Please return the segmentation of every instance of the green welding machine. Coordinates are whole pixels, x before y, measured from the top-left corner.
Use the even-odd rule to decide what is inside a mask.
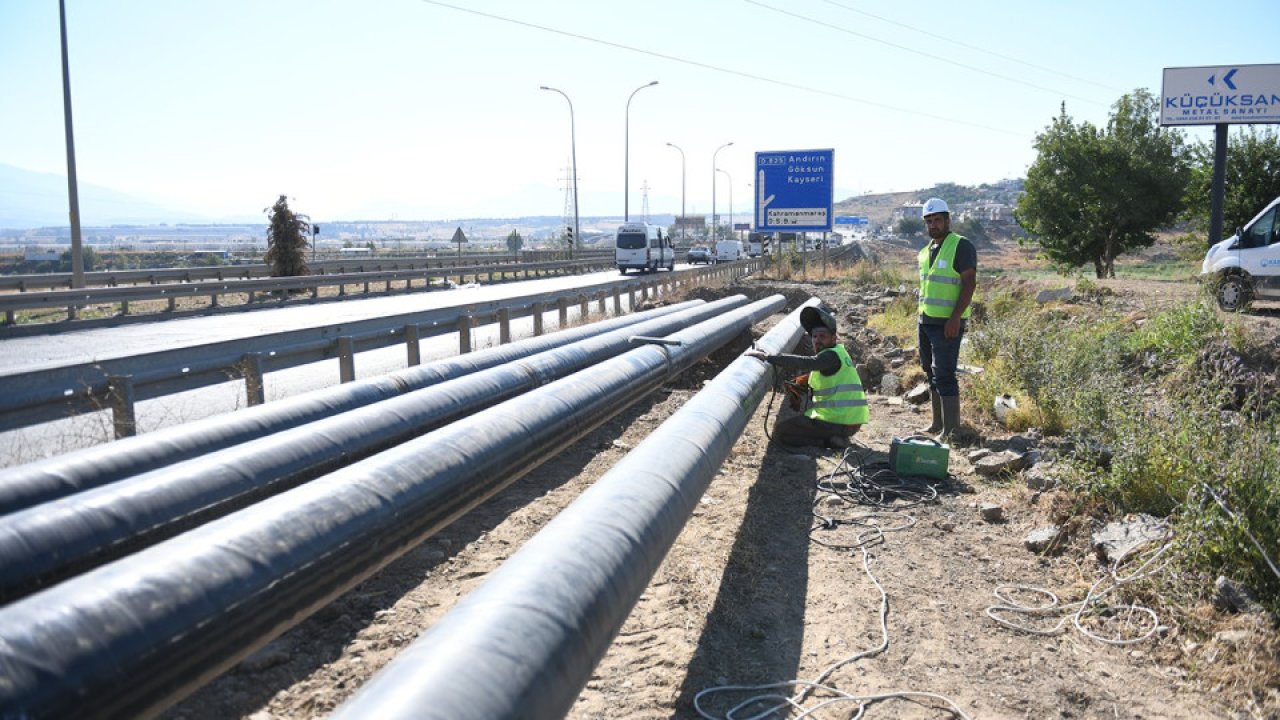
[[[941,480],[946,479],[948,472],[949,446],[926,436],[918,435],[905,438],[893,438],[889,449],[889,461],[891,469],[900,476],[922,476]]]

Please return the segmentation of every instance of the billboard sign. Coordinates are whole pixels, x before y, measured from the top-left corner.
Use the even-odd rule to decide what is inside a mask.
[[[864,225],[868,224],[868,220],[866,217],[856,216],[843,216],[836,216],[834,220],[835,224],[860,225]]]
[[[826,232],[832,230],[833,216],[833,149],[756,152],[755,229],[760,232]]]
[[[1165,68],[1163,74],[1160,120],[1161,126],[1237,124],[1280,123],[1280,65],[1253,65]]]

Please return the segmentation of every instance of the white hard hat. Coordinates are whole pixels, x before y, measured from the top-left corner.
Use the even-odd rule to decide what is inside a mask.
[[[923,206],[922,216],[926,216],[939,213],[945,213],[949,214],[949,209],[946,202],[939,198],[930,198]]]

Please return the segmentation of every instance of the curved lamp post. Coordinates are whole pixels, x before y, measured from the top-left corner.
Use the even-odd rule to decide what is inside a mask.
[[[668,141],[666,145],[672,147],[680,152],[682,161],[682,194],[681,217],[681,237],[682,241],[687,239],[684,222],[686,212],[685,207],[685,194],[686,182],[685,159],[685,155],[682,149],[678,146]]]
[[[564,92],[558,89],[546,86],[540,86],[540,90],[552,91],[560,94],[565,98],[569,105],[571,121],[571,159],[573,179],[574,229],[574,236],[572,241],[569,245],[569,258],[573,259],[573,243],[581,241],[579,222],[578,193],[576,163],[576,144],[573,107],[571,100]]]
[[[624,222],[629,221],[629,108],[631,103],[631,99],[641,90],[658,84],[658,81],[655,80],[634,90],[629,97],[626,106],[626,114],[624,126]]]
[[[729,182],[730,215],[730,227],[731,233],[735,233],[733,222],[734,218],[733,207],[732,178],[728,172],[722,169],[716,168],[717,172],[725,174]]]
[[[711,242],[716,243],[717,233],[716,199],[716,157],[719,151],[734,144],[732,141],[718,147],[713,153],[713,181],[712,213]]]

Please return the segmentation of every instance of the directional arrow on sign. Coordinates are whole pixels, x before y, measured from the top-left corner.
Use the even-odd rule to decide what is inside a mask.
[[[1236,73],[1238,69],[1234,68],[1227,73],[1223,76],[1222,80],[1229,88],[1233,90],[1237,89],[1235,84],[1232,82],[1232,78]]]

